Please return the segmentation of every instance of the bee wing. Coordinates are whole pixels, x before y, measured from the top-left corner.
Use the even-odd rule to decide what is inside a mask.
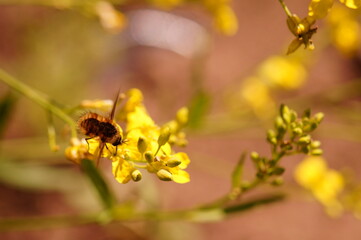
[[[114,120],[114,116],[117,103],[119,99],[120,89],[119,89],[116,96],[115,100],[113,104],[113,107],[110,114],[109,118],[113,120]]]

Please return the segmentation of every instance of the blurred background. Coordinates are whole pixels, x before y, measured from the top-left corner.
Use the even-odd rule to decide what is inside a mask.
[[[336,2],[328,17],[316,23],[319,28],[313,39],[316,49],[312,51],[301,49],[286,57],[287,47],[294,37],[287,28],[286,16],[278,1],[235,1],[230,5],[238,20],[238,31],[234,34],[224,34],[215,27],[213,12],[195,1],[172,8],[142,2],[122,3],[116,9],[127,18],[115,30],[101,13],[97,15],[83,7],[66,8],[60,2],[32,4],[16,4],[0,0],[0,67],[30,86],[46,94],[64,107],[77,106],[83,99],[113,99],[119,87],[123,93],[131,88],[138,88],[144,93],[144,102],[151,116],[160,125],[174,118],[176,111],[183,106],[189,106],[193,112],[187,133],[188,145],[184,150],[192,161],[188,169],[192,182],[183,185],[170,182],[162,182],[149,174],[139,183],[118,184],[112,176],[109,162],[103,160],[101,170],[120,201],[150,206],[164,210],[174,210],[188,208],[216,199],[229,191],[230,174],[243,151],[257,151],[262,154],[269,154],[269,146],[266,142],[266,130],[273,126],[273,118],[280,104],[285,103],[299,111],[309,108],[314,112],[325,112],[326,119],[316,132],[315,138],[321,141],[325,159],[331,168],[348,172],[352,169],[355,179],[360,174],[361,108],[360,56],[358,11],[349,9]],[[1,132],[0,159],[0,218],[60,215],[93,212],[101,207],[92,186],[77,167],[63,156],[69,139],[69,130],[59,119],[54,119],[60,150],[55,153],[50,150],[47,135],[47,113],[37,105],[22,96],[14,94],[10,114]],[[287,200],[233,216],[221,222],[193,223],[176,221],[168,222],[139,222],[98,225],[70,226],[43,230],[0,232],[0,239],[206,239],[210,240],[221,239],[361,239],[360,221],[348,213],[338,218],[329,217],[321,205],[297,185],[293,179],[293,169],[305,157],[297,156],[283,160],[282,165],[286,167],[285,184],[272,191],[285,191],[288,195]],[[301,17],[307,16],[309,0],[287,0],[287,7]],[[250,178],[254,175],[251,162],[246,162],[245,178]],[[0,83],[0,95],[3,99],[10,91],[6,84]],[[103,5],[99,11],[107,12],[109,5]],[[258,191],[271,191],[270,187]]]

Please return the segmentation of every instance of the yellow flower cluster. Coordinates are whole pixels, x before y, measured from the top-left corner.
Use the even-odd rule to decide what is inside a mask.
[[[345,183],[344,177],[338,172],[327,167],[326,161],[321,157],[311,156],[302,161],[297,167],[294,174],[296,180],[300,185],[306,189],[310,190],[316,199],[325,206],[327,213],[333,216],[338,216],[342,213],[343,209],[343,205],[339,199],[341,194],[344,189]]]
[[[276,105],[272,96],[272,91],[282,89],[293,90],[301,87],[305,81],[307,76],[307,73],[303,57],[296,55],[291,56],[277,55],[269,57],[261,63],[254,74],[244,79],[239,91],[235,94],[236,96],[230,99],[231,104],[235,106],[234,102],[243,102],[250,107],[257,116],[264,118],[274,115],[276,109]]]
[[[189,165],[190,161],[186,153],[181,152],[175,153],[172,151],[171,144],[176,144],[185,145],[185,134],[181,132],[181,128],[187,123],[188,115],[187,109],[183,108],[178,111],[176,119],[166,124],[162,127],[157,126],[147,112],[143,103],[143,96],[140,90],[136,89],[131,89],[126,94],[127,100],[122,107],[116,117],[126,124],[126,129],[123,139],[123,143],[117,146],[107,143],[101,155],[102,157],[109,158],[112,162],[112,171],[117,181],[121,183],[128,183],[130,180],[137,181],[141,180],[142,175],[139,169],[146,169],[151,173],[155,173],[159,179],[166,181],[173,181],[179,183],[185,183],[190,181],[189,174],[184,170]],[[88,140],[89,149],[86,145],[72,145],[66,151],[67,157],[76,161],[90,153],[95,160],[99,152],[100,139],[96,137]],[[84,147],[86,147],[86,151],[84,153]]]

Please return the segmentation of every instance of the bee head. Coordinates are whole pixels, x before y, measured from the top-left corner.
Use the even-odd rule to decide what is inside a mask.
[[[119,138],[118,136],[112,144],[114,146],[115,146],[119,145],[123,143],[122,137],[120,135]]]

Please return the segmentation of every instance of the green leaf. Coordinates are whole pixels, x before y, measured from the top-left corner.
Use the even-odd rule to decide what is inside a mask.
[[[9,93],[4,96],[0,101],[0,138],[1,138],[4,132],[6,125],[6,124],[8,121],[13,108],[15,104],[16,100],[12,93],[9,92]]]
[[[98,193],[103,203],[104,207],[108,209],[112,209],[116,203],[114,195],[111,192],[99,171],[98,170],[95,166],[92,160],[84,159],[81,162],[81,164],[82,168],[87,175],[90,179]]]
[[[210,105],[210,99],[211,101],[209,94],[208,94],[202,90],[199,90],[193,98],[190,104],[189,111],[189,125],[187,125],[191,128],[196,128],[200,126],[204,118],[204,117],[208,110]]]
[[[246,157],[246,153],[244,152],[241,156],[236,166],[233,171],[232,176],[232,188],[239,188],[241,185],[242,176],[243,174],[244,164]]]

